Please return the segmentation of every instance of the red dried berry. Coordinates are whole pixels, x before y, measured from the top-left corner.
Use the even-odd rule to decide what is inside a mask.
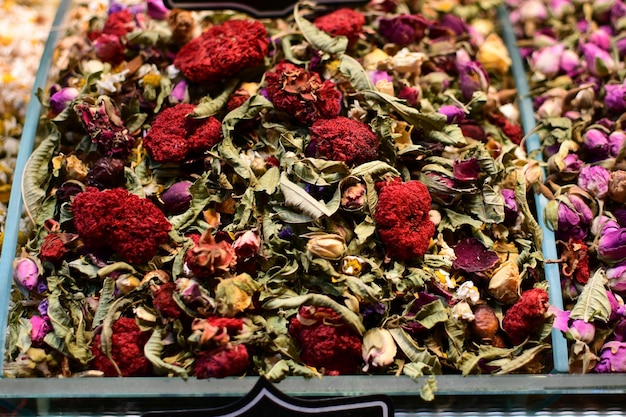
[[[196,355],[194,364],[195,374],[198,379],[215,378],[224,378],[229,376],[242,375],[248,368],[250,363],[247,349],[245,345],[239,344],[237,345],[228,345],[220,347],[210,351],[201,351]]]
[[[151,374],[152,370],[151,362],[143,354],[144,347],[150,336],[150,332],[142,332],[133,318],[124,317],[117,320],[112,326],[111,349],[111,357],[121,372],[121,376],[127,377],[134,376],[147,376]],[[106,356],[102,350],[101,334],[97,334],[94,339],[94,343],[91,350],[94,356],[92,363],[95,368],[101,371],[107,376],[120,376],[113,362]]]
[[[180,162],[190,157],[200,155],[209,150],[222,139],[221,122],[214,117],[199,120],[191,119],[187,117],[196,107],[191,104],[182,103],[164,110],[157,115],[143,141],[143,145],[154,160],[161,163],[172,162]]]
[[[341,36],[348,38],[349,44],[349,48],[357,41],[365,23],[365,18],[363,14],[355,10],[347,8],[340,8],[328,14],[316,18],[313,23],[319,29],[329,34],[334,37]]]
[[[547,292],[540,288],[534,288],[523,293],[518,301],[512,307],[508,309],[502,321],[502,326],[504,330],[513,344],[517,345],[521,343],[542,325],[545,319],[545,314],[549,306],[549,297]]]
[[[321,119],[315,122],[310,128],[311,139],[315,146],[316,152],[323,157],[333,160],[346,162],[348,166],[359,165],[375,159],[378,155],[378,139],[369,126],[361,122],[345,117],[342,116],[331,119]]]
[[[379,199],[375,214],[377,229],[381,239],[386,246],[388,256],[393,259],[406,261],[417,258],[425,254],[428,249],[431,237],[435,234],[435,224],[428,218],[432,200],[427,188],[424,184],[416,180],[401,183],[400,179],[388,183],[382,188],[379,194]]]
[[[218,25],[214,26],[205,31],[198,37],[193,39],[180,49],[174,61],[174,65],[190,80],[200,83],[209,83],[218,82],[225,78],[233,76],[245,69],[254,67],[261,64],[269,48],[268,34],[263,24],[257,21],[247,20],[230,20]]]
[[[325,316],[316,320],[313,324],[303,324],[297,315],[290,321],[289,332],[301,348],[300,356],[305,364],[321,369],[328,375],[351,374],[356,373],[362,364],[362,340],[341,318],[336,312],[329,308],[317,308],[314,317]]]
[[[149,200],[130,193],[126,190],[119,188],[100,191],[93,187],[88,187],[85,191],[76,195],[71,205],[71,210],[74,216],[74,224],[79,235],[87,248],[93,249],[104,248],[110,248],[119,254],[122,258],[131,263],[145,263],[154,257],[160,245],[167,241],[171,225],[162,212]]]

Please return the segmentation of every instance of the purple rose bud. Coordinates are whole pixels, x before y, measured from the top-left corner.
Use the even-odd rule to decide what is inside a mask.
[[[192,195],[189,190],[192,183],[189,181],[181,181],[176,183],[175,183],[166,190],[161,196],[161,200],[165,211],[171,214],[180,214],[187,210],[190,206],[192,198]]]
[[[611,309],[611,313],[609,319],[609,323],[613,323],[626,317],[625,307],[621,298],[619,300],[613,292],[607,289],[606,293]]]
[[[598,77],[605,77],[612,73],[616,70],[616,65],[609,52],[592,43],[586,43],[581,46],[581,50],[584,56],[588,68],[591,74]]]
[[[578,179],[578,184],[582,189],[599,198],[604,198],[608,192],[608,189],[611,175],[609,170],[601,166],[596,166],[586,165],[581,168]]]
[[[164,20],[168,17],[169,9],[164,5],[162,0],[147,0],[147,13],[150,18],[157,20]]]
[[[583,320],[574,320],[569,330],[571,335],[576,339],[588,344],[594,340],[596,331],[595,327],[592,323],[588,323]]]
[[[43,344],[44,338],[52,329],[52,327],[49,319],[46,315],[45,317],[39,316],[33,316],[30,318],[31,330],[31,340],[33,344],[37,346]]]
[[[466,116],[464,111],[460,107],[453,105],[442,105],[438,110],[438,112],[446,116],[448,124],[457,124],[461,121],[465,119]]]
[[[406,14],[391,18],[381,18],[379,22],[379,33],[384,37],[387,42],[393,43],[401,47],[407,46],[412,43],[419,42],[424,36],[429,23],[427,19],[420,15],[413,15]]]
[[[565,45],[561,43],[556,43],[558,44],[542,47],[534,52],[531,57],[531,67],[533,71],[543,78],[553,79],[558,74],[561,67],[561,59],[562,55],[565,50]]]
[[[596,45],[602,49],[608,51],[611,46],[611,29],[606,27],[600,27],[591,33],[588,38],[588,41]]]
[[[561,20],[567,15],[572,14],[575,10],[574,6],[571,0],[549,0],[548,5],[548,9],[555,18]]]
[[[515,198],[515,193],[512,189],[501,189],[501,193],[504,199],[505,221],[510,222],[514,222],[517,217],[519,212],[519,208],[517,202]]]
[[[580,58],[576,52],[569,49],[565,49],[561,55],[560,62],[559,64],[561,71],[565,72],[567,75],[571,76],[575,75],[580,68]]]
[[[16,283],[21,287],[29,291],[32,291],[37,288],[42,269],[37,261],[26,253],[23,249],[20,257],[14,260],[13,265],[13,277]]]
[[[610,112],[617,114],[622,114],[626,109],[626,83],[620,84],[605,84],[605,100],[606,109]]]
[[[50,107],[55,114],[58,114],[64,111],[72,101],[79,95],[79,91],[75,88],[67,87],[63,88],[55,93],[50,97]]]
[[[539,22],[545,20],[548,16],[548,11],[543,1],[541,0],[529,0],[521,3],[519,10],[522,21],[532,21]]]
[[[616,221],[605,216],[599,216],[593,220],[592,228],[591,230],[594,235],[599,238],[597,244],[597,252],[599,258],[608,262],[617,262],[626,259],[626,229],[622,228]]]
[[[126,182],[124,162],[117,158],[103,157],[96,161],[92,167],[88,172],[86,178],[88,185],[96,187],[101,190],[114,188],[123,186]]]
[[[579,172],[583,165],[583,163],[580,159],[576,153],[570,153],[563,158],[564,165],[563,172]]]
[[[614,131],[608,136],[609,146],[609,156],[613,158],[617,157],[620,150],[626,140],[626,133],[623,131]]]
[[[611,290],[618,292],[626,292],[626,263],[623,263],[606,269],[606,277],[608,281],[608,285]]]
[[[187,92],[187,84],[185,80],[181,80],[172,90],[170,94],[170,99],[172,102],[179,103],[184,102]]]
[[[622,27],[618,24],[620,19],[626,17],[626,3],[620,0],[612,2],[610,13],[610,21],[613,27],[617,28],[618,27]]]
[[[438,25],[440,29],[444,29],[448,32],[450,32],[458,36],[458,35],[467,34],[468,30],[467,24],[459,17],[452,14],[444,14],[439,20]],[[429,34],[432,39],[433,36]]]
[[[600,350],[600,360],[594,368],[594,372],[601,373],[621,373],[626,372],[626,342],[611,341],[604,344]]]
[[[487,73],[481,64],[476,61],[471,61],[461,67],[459,80],[462,96],[467,102],[471,99],[474,92],[481,91],[486,92],[489,85],[489,78]]]
[[[557,217],[557,227],[556,234],[560,240],[568,241],[571,238],[577,240],[583,240],[587,236],[591,222],[593,218],[593,212],[587,205],[582,198],[576,195],[568,195],[565,201],[560,201],[558,206]]]
[[[583,148],[591,158],[589,158],[592,162],[606,159],[609,155],[609,145],[608,134],[602,130],[594,128],[590,128],[583,135]]]
[[[397,95],[398,98],[406,100],[409,105],[414,106],[418,104],[421,94],[421,88],[405,85],[400,88],[400,90]]]

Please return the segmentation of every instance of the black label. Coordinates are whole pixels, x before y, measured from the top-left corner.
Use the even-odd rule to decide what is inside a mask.
[[[185,1],[168,0],[164,0],[165,5],[170,9],[175,8],[191,10],[206,10],[227,9],[245,12],[257,17],[278,17],[285,16],[291,13],[297,1],[281,0],[252,0],[236,2],[205,1],[183,0]],[[339,5],[355,5],[367,3],[367,0],[318,0],[314,3],[320,4]]]
[[[294,398],[286,395],[280,391],[271,383],[264,378],[260,378],[253,388],[247,395],[230,405],[219,408],[190,410],[158,411],[145,413],[142,417],[280,417],[298,417],[310,415],[321,417],[394,417],[393,404],[390,397],[383,395],[373,395],[349,397],[329,398],[314,400],[306,400]]]

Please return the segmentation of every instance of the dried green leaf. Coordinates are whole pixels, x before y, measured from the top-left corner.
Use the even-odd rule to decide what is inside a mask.
[[[366,99],[377,100],[388,104],[407,122],[416,127],[422,128],[427,131],[439,131],[441,137],[436,139],[441,139],[444,137],[448,137],[452,138],[452,134],[456,137],[455,129],[447,128],[447,118],[442,114],[437,112],[427,113],[422,113],[415,108],[407,105],[405,101],[389,95],[373,90],[369,90],[363,92]]]
[[[597,320],[608,322],[611,312],[611,308],[605,286],[607,280],[605,270],[599,267],[588,281],[578,298],[578,299],[570,314],[570,319],[576,320],[580,319],[586,322]]]
[[[299,9],[296,4],[293,15],[296,23],[306,40],[313,48],[333,55],[336,54],[341,54],[346,51],[348,44],[348,39],[344,36],[332,37],[325,32],[319,29],[312,23],[300,15]]]
[[[25,165],[24,172],[21,185],[24,204],[24,208],[33,222],[38,217],[38,213],[41,205],[46,196],[47,183],[50,177],[49,163],[60,143],[60,133],[55,128],[41,143],[32,153]]]
[[[144,356],[152,363],[154,371],[158,374],[164,375],[170,373],[181,377],[187,381],[188,377],[187,371],[184,368],[164,362],[161,357],[163,350],[163,343],[160,329],[154,329],[150,338],[144,346]]]
[[[375,90],[375,86],[372,83],[370,78],[367,74],[364,69],[358,61],[349,55],[343,54],[339,61],[339,71],[348,77],[353,87],[357,92],[364,91],[370,91]]]
[[[323,216],[331,217],[332,213],[323,202],[318,201],[309,194],[302,188],[288,179],[286,174],[282,173],[280,180],[280,188],[285,200],[286,205],[294,208],[310,217],[312,219],[317,219]]]
[[[201,99],[189,117],[196,119],[203,119],[214,115],[227,104],[228,100],[239,84],[239,80],[233,78],[228,80],[224,86],[224,90],[216,97],[212,98],[208,96]]]
[[[544,351],[550,349],[550,344],[539,344],[539,345],[523,350],[522,354],[512,359],[507,358],[500,367],[500,369],[494,374],[499,375],[508,374],[515,371],[522,369],[527,365],[535,360],[538,355]]]
[[[263,308],[267,310],[280,309],[296,309],[304,305],[312,305],[318,307],[327,307],[332,309],[343,318],[346,323],[361,335],[366,332],[361,319],[356,313],[325,295],[321,294],[307,294],[299,296],[284,298],[274,298],[267,301],[263,304]]]
[[[103,280],[102,289],[98,305],[92,323],[92,329],[94,329],[101,324],[104,320],[111,306],[115,300],[115,280],[111,278],[106,278]]]

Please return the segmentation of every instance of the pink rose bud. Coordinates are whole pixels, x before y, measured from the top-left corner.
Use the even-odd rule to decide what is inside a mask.
[[[237,238],[233,244],[233,248],[238,258],[246,259],[251,257],[258,253],[261,243],[260,236],[255,232],[250,230],[247,231]]]
[[[595,330],[596,330],[594,325],[583,320],[575,320],[570,327],[569,331],[572,336],[576,339],[588,344],[594,340],[595,336]]]
[[[167,18],[169,14],[169,9],[164,5],[162,0],[147,0],[147,13],[152,19],[159,20],[163,20]]]
[[[611,176],[610,171],[600,165],[596,166],[586,165],[581,168],[578,179],[578,185],[583,189],[593,195],[602,199],[607,195]]]
[[[50,98],[50,107],[55,114],[58,114],[65,110],[70,103],[79,95],[79,91],[75,88],[70,87],[66,87],[53,94]]]
[[[38,262],[36,261],[23,250],[20,258],[15,259],[13,263],[13,277],[16,283],[23,288],[29,291],[33,291],[37,287],[42,270]]]

